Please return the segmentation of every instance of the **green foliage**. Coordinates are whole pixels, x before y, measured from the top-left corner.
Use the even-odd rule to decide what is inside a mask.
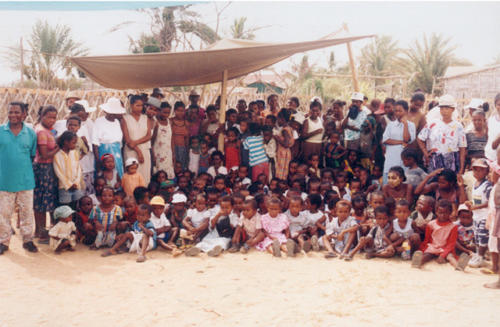
[[[388,36],[381,36],[374,39],[372,42],[361,49],[360,64],[359,71],[363,74],[381,76],[394,74],[396,70],[397,60],[400,50],[398,47],[397,42],[392,40],[392,37]],[[383,84],[385,80],[376,80],[377,83]]]
[[[50,89],[60,87],[65,81],[57,78],[58,73],[62,73],[66,76],[73,76],[74,67],[68,57],[87,55],[88,51],[82,44],[75,41],[71,34],[71,27],[64,25],[58,25],[52,26],[46,21],[38,20],[33,26],[28,40],[29,48],[23,55],[27,64],[21,67],[20,62],[21,51],[19,47],[15,48],[10,54],[9,60],[15,70],[21,70],[26,78],[37,82],[38,87]]]
[[[252,29],[248,30],[245,30],[245,23],[247,19],[247,17],[242,17],[235,19],[232,26],[231,27],[231,34],[232,38],[237,39],[245,39],[252,40],[256,37],[255,36]]]

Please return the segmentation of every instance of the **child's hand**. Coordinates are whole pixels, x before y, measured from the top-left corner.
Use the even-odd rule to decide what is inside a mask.
[[[436,261],[440,264],[442,264],[446,263],[446,259],[443,257],[441,256],[440,255]]]
[[[465,204],[469,210],[472,210],[473,205],[471,201],[467,201],[463,204]]]
[[[69,191],[73,191],[77,190],[77,186],[78,185],[74,184],[67,190]]]
[[[442,168],[438,169],[429,174],[431,176],[435,176],[441,173],[444,169],[445,168]]]

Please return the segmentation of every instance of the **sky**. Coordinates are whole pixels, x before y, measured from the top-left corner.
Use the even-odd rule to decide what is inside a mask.
[[[272,42],[293,42],[317,39],[339,29],[344,22],[348,24],[351,35],[389,35],[399,42],[399,47],[406,47],[425,34],[440,33],[451,38],[451,44],[456,45],[456,56],[467,59],[477,66],[483,66],[491,63],[494,57],[500,53],[500,21],[497,14],[500,10],[500,2],[290,2],[286,1],[272,2],[233,2],[223,13],[220,20],[220,34],[227,36],[230,32],[230,26],[235,18],[247,16],[247,27],[267,26],[255,32],[255,41]],[[129,37],[135,38],[149,30],[149,16],[132,9],[110,10],[84,10],[61,11],[46,6],[42,11],[38,5],[35,10],[9,10],[9,6],[0,4],[0,63],[1,67],[0,86],[8,86],[19,79],[19,72],[11,71],[5,58],[6,47],[17,45],[23,36],[25,48],[33,24],[39,19],[46,19],[52,24],[64,24],[70,26],[75,40],[83,43],[90,51],[90,55],[112,55],[129,53]],[[339,46],[308,52],[311,63],[321,67],[326,67],[330,51],[334,51],[337,64],[347,63],[347,52],[345,44]],[[213,2],[198,2],[190,8],[199,13],[202,21],[215,28],[216,22],[216,10]],[[276,70],[281,71],[290,69],[291,63],[298,62],[303,54],[299,54],[277,65]],[[355,56],[359,55],[360,49],[371,41],[361,40],[352,44]],[[111,33],[110,28],[127,21],[134,22],[116,32]],[[222,8],[226,2],[218,2],[217,7]]]

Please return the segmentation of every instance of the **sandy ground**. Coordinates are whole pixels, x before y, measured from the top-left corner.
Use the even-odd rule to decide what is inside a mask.
[[[0,257],[0,326],[173,326],[251,326],[255,325],[282,326],[469,326],[499,326],[500,291],[482,288],[483,283],[493,281],[496,277],[480,275],[479,271],[468,268],[468,273],[455,272],[451,266],[432,263],[420,270],[412,269],[407,261],[374,259],[369,261],[358,255],[351,263],[333,259],[326,261],[319,252],[293,258],[275,258],[266,253],[224,254],[217,259],[203,255],[193,258],[183,256],[175,258],[159,249],[148,254],[148,261],[141,264],[135,262],[136,255],[127,254],[106,258],[79,245],[76,252],[57,255],[49,251],[48,246],[40,246],[41,252],[35,255],[23,251],[18,234],[11,241],[10,250]]]

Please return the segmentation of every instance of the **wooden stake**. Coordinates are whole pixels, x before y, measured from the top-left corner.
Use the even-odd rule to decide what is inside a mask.
[[[219,123],[222,125],[226,124],[225,123],[225,119],[226,119],[225,115],[227,104],[227,87],[228,71],[224,69],[222,77],[221,90],[221,97],[219,113]],[[219,136],[218,145],[219,150],[224,153],[224,134],[220,132]]]
[[[354,60],[351,47],[351,42],[346,42],[348,53],[351,71],[353,82],[354,91],[357,92],[359,91],[359,86],[358,82],[356,69]],[[344,28],[346,32],[350,32],[346,23],[344,23]]]

